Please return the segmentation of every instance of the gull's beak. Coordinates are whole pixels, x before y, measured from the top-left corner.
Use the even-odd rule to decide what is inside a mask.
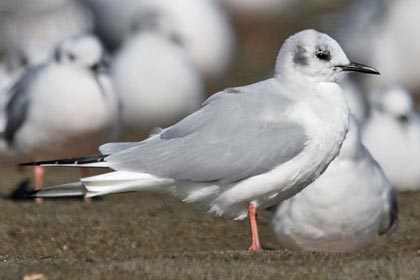
[[[349,64],[345,65],[341,65],[335,66],[340,68],[344,71],[352,71],[366,73],[371,74],[375,74],[380,75],[380,72],[372,67],[362,64],[354,62],[350,62]]]

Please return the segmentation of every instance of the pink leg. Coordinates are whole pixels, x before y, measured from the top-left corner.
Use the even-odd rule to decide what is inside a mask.
[[[90,169],[86,168],[80,168],[80,177],[82,178],[89,177],[90,175]],[[84,197],[84,201],[87,203],[91,203],[92,202],[92,198],[86,197]]]
[[[43,186],[43,182],[45,173],[45,167],[41,166],[36,166],[35,165],[34,170],[35,190],[41,190]],[[42,203],[44,200],[43,198],[39,198],[39,197],[34,200],[38,203]]]
[[[251,202],[248,207],[248,214],[250,223],[252,240],[252,244],[249,248],[250,251],[258,251],[262,250],[260,243],[258,234],[257,221],[257,210],[254,204]]]

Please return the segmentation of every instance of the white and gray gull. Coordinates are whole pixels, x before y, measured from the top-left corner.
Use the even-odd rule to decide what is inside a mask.
[[[51,59],[42,64],[28,67],[20,77],[9,89],[7,102],[0,118],[0,162],[20,162],[26,160],[40,160],[71,157],[77,156],[81,153],[94,153],[99,145],[113,140],[117,136],[119,121],[119,103],[107,74],[101,70],[104,56],[103,49],[98,39],[90,35],[81,35],[67,38],[56,47],[55,54]],[[43,186],[43,167],[35,166],[35,183],[37,189]]]
[[[305,30],[288,38],[280,50],[277,60],[274,77],[251,85],[227,89],[212,96],[204,102],[201,108],[174,125],[165,129],[141,142],[129,143],[109,143],[100,147],[101,156],[81,158],[74,160],[43,162],[35,164],[87,167],[107,167],[116,171],[105,174],[86,178],[78,182],[49,188],[39,192],[37,196],[80,195],[92,196],[132,191],[149,190],[172,193],[187,202],[195,202],[206,207],[212,213],[229,216],[235,219],[243,219],[249,216],[253,243],[249,249],[256,251],[261,249],[256,223],[257,209],[269,207],[296,194],[318,177],[338,154],[348,129],[350,113],[344,96],[336,81],[344,71],[354,71],[377,74],[375,69],[361,64],[350,62],[337,42],[327,35],[313,30]]]

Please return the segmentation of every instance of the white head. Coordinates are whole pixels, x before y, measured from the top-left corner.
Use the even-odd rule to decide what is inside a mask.
[[[407,122],[412,112],[414,112],[414,106],[413,101],[411,96],[404,88],[396,86],[392,87],[377,89],[371,93],[370,97],[370,101],[373,108],[399,121],[403,122]]]
[[[379,74],[379,72],[368,66],[351,62],[349,60],[340,46],[336,41],[327,35],[313,30],[304,30],[288,38],[280,49],[276,64],[275,73],[275,77],[281,77],[287,80],[305,80],[317,82],[335,82],[343,71],[355,71],[374,74]]]
[[[104,59],[104,50],[101,43],[95,36],[91,35],[82,35],[78,36],[70,37],[63,41],[56,47],[54,55],[54,59],[56,63],[63,64],[72,65],[84,68],[90,68],[96,70],[101,66]]]

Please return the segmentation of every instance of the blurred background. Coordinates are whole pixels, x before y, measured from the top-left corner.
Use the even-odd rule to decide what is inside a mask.
[[[373,66],[382,73],[379,77],[354,74],[340,82],[363,133],[363,141],[399,190],[420,190],[420,122],[416,102],[420,100],[420,0],[313,0],[112,0],[0,0],[0,193],[6,200],[20,182],[20,187],[31,188],[31,183],[21,181],[33,171],[16,169],[16,162],[78,156],[85,152],[97,154],[96,146],[111,141],[138,141],[144,139],[157,127],[166,127],[199,108],[205,98],[226,88],[244,85],[272,77],[277,54],[284,40],[291,35],[304,29],[311,28],[328,34],[339,42],[350,60]],[[97,89],[91,90],[82,80],[92,78],[85,70],[94,68],[100,63],[106,68],[102,73],[108,80],[117,101],[104,105],[87,96],[98,95]],[[72,181],[84,175],[73,169],[62,171],[51,169],[38,187]],[[87,130],[98,130],[97,117],[93,112],[105,114],[109,122],[117,123],[118,134],[104,129],[104,136],[92,142]],[[64,43],[87,35],[98,41],[102,48],[98,63],[88,64],[84,58],[93,57],[90,43],[72,44]],[[54,149],[41,141],[37,142],[38,134],[51,138],[61,135],[56,141],[63,141]],[[78,75],[52,75],[53,67],[71,67]],[[72,105],[72,96],[63,94],[57,84],[68,88],[67,92],[83,92],[87,97],[77,96],[78,103]],[[77,114],[84,122],[69,132],[69,126]],[[0,201],[0,208],[11,215],[17,209]],[[56,130],[51,119],[63,119]],[[52,89],[46,99],[36,97]],[[118,114],[110,115],[111,107],[118,110]],[[30,98],[14,98],[17,93]],[[13,137],[6,137],[10,131],[13,126]],[[131,198],[127,203],[135,205],[136,201]],[[19,198],[21,189],[13,194]],[[104,89],[99,82],[99,92]],[[78,213],[75,206],[71,211]]]

